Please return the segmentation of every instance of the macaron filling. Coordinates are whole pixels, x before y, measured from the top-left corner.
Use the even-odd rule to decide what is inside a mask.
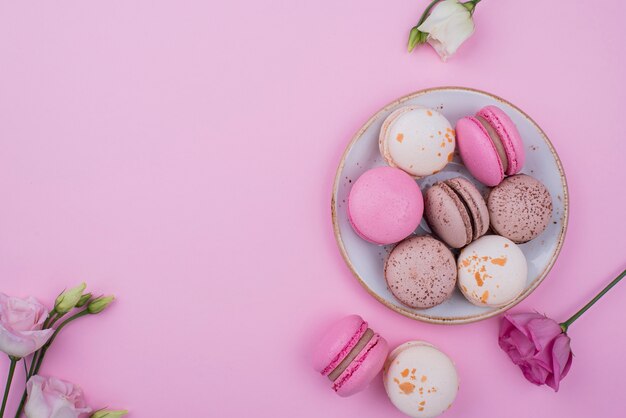
[[[466,240],[465,245],[469,244],[472,239],[475,226],[469,208],[463,198],[454,188],[450,186],[448,181],[445,181],[440,184],[441,189],[453,200],[458,209],[464,224],[466,231]]]
[[[372,338],[374,336],[374,332],[369,327],[361,337],[357,343],[348,354],[330,374],[328,374],[328,378],[334,382],[347,368],[350,364],[358,355],[362,351]]]
[[[473,232],[473,239],[476,239],[485,234],[488,228],[489,219],[488,216],[488,210],[482,197],[475,195],[479,193],[472,184],[462,184],[468,182],[461,178],[453,178],[444,182],[453,189],[463,203],[465,207],[470,215],[470,219]]]
[[[335,391],[337,391],[343,386],[346,381],[352,377],[359,369],[361,365],[365,362],[367,358],[369,353],[375,348],[382,339],[378,334],[374,334],[373,336],[363,349],[359,352],[357,356],[353,361],[349,363],[347,367],[339,376],[334,382],[332,386]]]
[[[368,329],[368,325],[367,322],[363,321],[356,333],[352,337],[344,347],[322,371],[321,374],[326,376],[332,372],[352,350],[358,343],[363,335],[365,334]]]
[[[524,158],[519,136],[515,127],[509,119],[507,115],[499,109],[493,106],[487,106],[479,111],[477,115],[485,119],[490,126],[499,134],[497,136],[500,140],[508,161],[508,169],[505,169],[505,174],[512,175],[520,171]],[[507,118],[506,123],[501,118]],[[501,113],[502,117],[498,114]]]
[[[509,160],[506,153],[502,140],[500,136],[488,121],[482,116],[476,115],[475,117],[484,128],[491,140],[495,147],[498,156],[502,165],[503,171],[507,172],[509,165]]]

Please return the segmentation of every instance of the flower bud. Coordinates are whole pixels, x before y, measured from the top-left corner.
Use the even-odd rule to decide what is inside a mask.
[[[81,298],[82,294],[86,287],[86,285],[84,282],[79,285],[63,292],[56,298],[54,307],[54,311],[60,314],[64,314],[68,312],[75,307]]]
[[[427,17],[418,27],[419,32],[427,33],[426,40],[435,50],[443,61],[445,61],[456,52],[459,47],[473,34],[475,26],[472,17],[472,12],[468,9],[473,9],[478,1],[474,0],[462,4],[457,0],[444,0],[437,3]]]
[[[76,305],[77,308],[83,307],[91,298],[92,297],[92,293],[85,293],[87,294],[83,294]]]
[[[102,296],[98,297],[90,302],[87,309],[90,314],[97,314],[103,311],[107,306],[111,304],[115,297],[111,295],[109,296]]]
[[[471,14],[473,14],[474,8],[475,10],[476,4],[479,0],[477,1],[470,1],[463,3],[460,4],[467,9],[470,13]]]
[[[128,410],[109,410],[103,409],[95,412],[89,417],[92,418],[117,418],[122,416],[128,414]]]
[[[419,42],[420,40],[420,32],[417,27],[418,26],[415,26],[411,29],[408,44],[408,52],[412,52],[412,51]]]

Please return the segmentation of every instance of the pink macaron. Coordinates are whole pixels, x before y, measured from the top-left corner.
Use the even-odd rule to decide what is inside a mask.
[[[399,242],[415,231],[421,221],[424,207],[422,194],[419,187],[413,178],[400,169],[384,166],[368,170],[357,179],[350,192],[348,203],[348,217],[356,233],[367,241],[380,245],[385,245]]]
[[[334,324],[319,341],[313,353],[313,365],[315,370],[328,377],[332,382],[332,387],[339,396],[346,397],[352,395],[366,388],[382,369],[388,353],[388,346],[387,341],[368,327],[368,323],[357,315],[350,315]]]
[[[486,106],[473,116],[461,118],[456,125],[457,142],[462,160],[467,168],[476,179],[488,186],[494,186],[500,183],[506,175],[513,175],[520,172],[524,164],[525,156],[523,141],[514,123],[506,113],[496,106]]]

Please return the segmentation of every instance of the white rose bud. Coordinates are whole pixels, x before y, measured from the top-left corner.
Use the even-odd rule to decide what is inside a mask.
[[[474,23],[472,19],[472,12],[477,2],[470,2],[463,4],[456,0],[445,0],[437,3],[430,14],[426,19],[417,29],[421,32],[427,33],[427,37],[426,41],[434,48],[444,62],[455,53],[462,43],[466,41],[474,32]]]

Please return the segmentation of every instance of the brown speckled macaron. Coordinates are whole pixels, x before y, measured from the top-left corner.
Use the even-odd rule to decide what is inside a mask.
[[[401,302],[409,307],[422,309],[432,307],[441,303],[450,297],[455,287],[457,275],[456,261],[450,250],[441,242],[431,236],[413,236],[399,243],[391,252],[385,264],[384,272],[388,287],[394,296]]]
[[[535,238],[545,230],[552,216],[553,205],[550,194],[544,185],[536,179],[528,175],[520,174],[507,178],[497,186],[492,189],[487,200],[487,205],[489,210],[491,227],[498,234],[510,239],[516,243],[524,243]]]

